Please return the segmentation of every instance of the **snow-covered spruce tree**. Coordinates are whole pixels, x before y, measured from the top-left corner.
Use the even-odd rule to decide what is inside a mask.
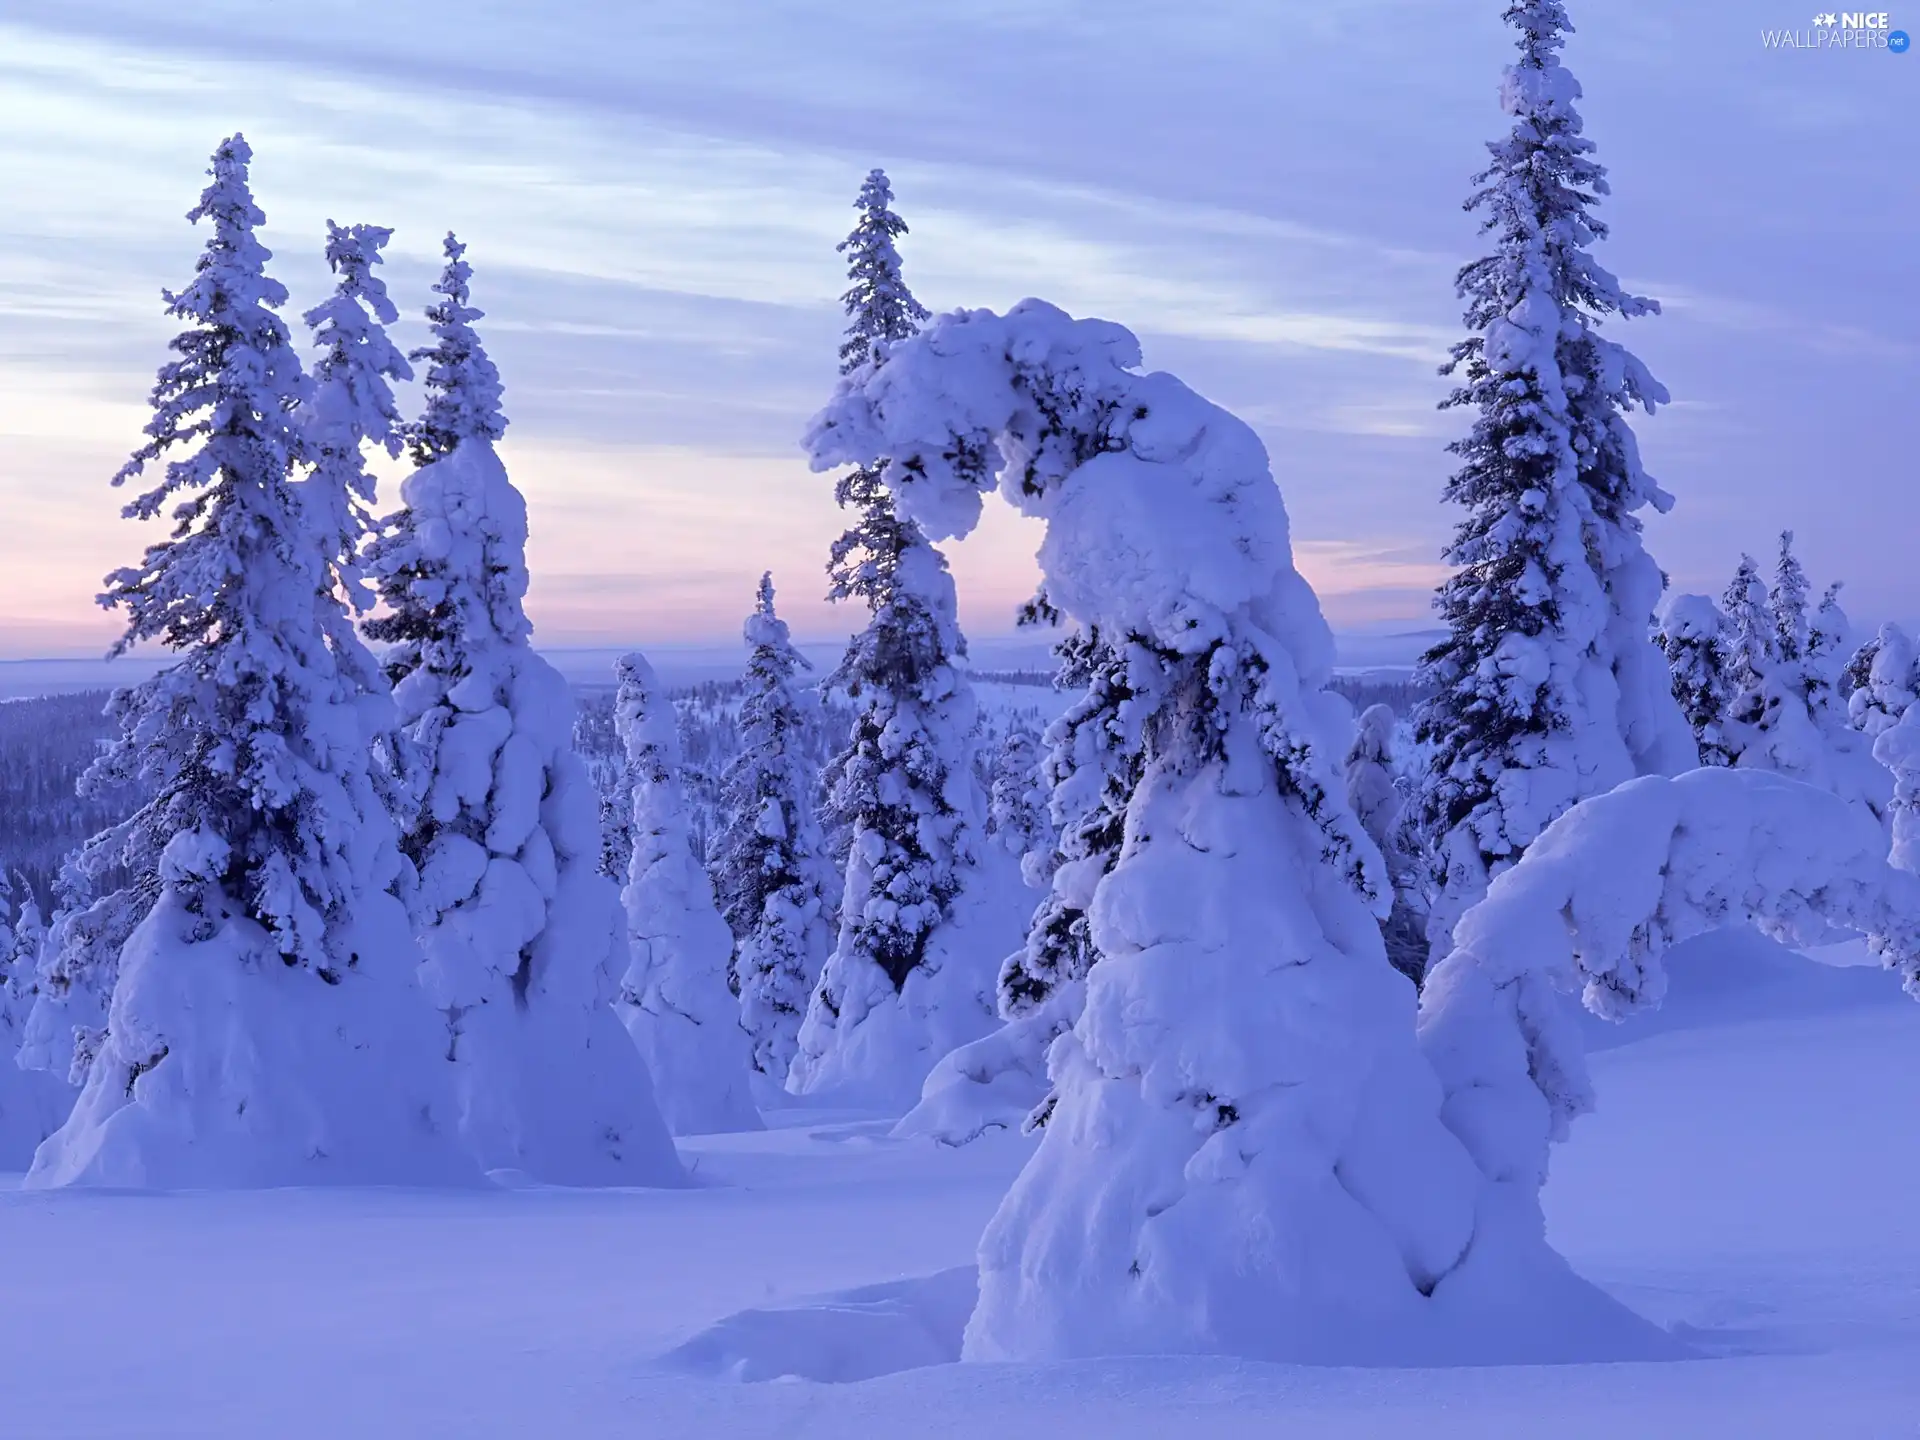
[[[796,1050],[800,1023],[832,942],[828,888],[833,878],[824,865],[822,840],[811,809],[817,777],[805,754],[806,712],[794,690],[794,676],[811,666],[792,645],[788,625],[775,613],[771,574],[761,578],[756,607],[743,628],[749,654],[740,719],[741,749],[723,772],[720,816],[706,854],[721,909],[736,942],[730,979],[739,998],[741,1021],[751,1038],[754,1069],[782,1085]]]
[[[376,482],[367,465],[367,446],[399,457],[405,429],[391,385],[412,379],[413,371],[384,328],[398,320],[398,313],[375,269],[392,234],[389,228],[363,224],[342,227],[329,219],[325,257],[337,279],[334,294],[304,314],[319,356],[313,367],[313,395],[303,410],[305,445],[312,469],[298,485],[301,502],[348,608],[322,607],[330,644],[352,684],[379,698],[380,711],[397,727],[387,676],[355,630],[349,610],[362,616],[373,607],[375,592],[365,572],[366,545],[375,528]],[[379,733],[372,744],[372,776],[387,810],[402,821],[411,814],[409,752],[396,727]],[[401,894],[407,896],[416,877],[410,865],[402,871]]]
[[[87,1072],[105,1039],[107,1012],[124,944],[154,903],[158,876],[135,872],[122,883],[104,884],[109,876],[118,877],[118,835],[110,831],[91,840],[64,861],[56,886],[57,905],[42,948],[33,998],[26,1018],[18,1060],[22,1067],[46,1072],[74,1088],[85,1084]],[[80,792],[86,795],[102,771],[111,767],[116,757],[110,752],[80,778]]]
[[[1384,849],[1384,838],[1394,831],[1405,800],[1396,784],[1393,765],[1393,741],[1397,719],[1391,707],[1377,703],[1358,715],[1353,742],[1345,758],[1346,799],[1368,834]]]
[[[1816,608],[1808,604],[1810,589],[1804,569],[1792,549],[1792,531],[1782,531],[1774,584],[1768,592],[1768,604],[1776,625],[1775,653],[1785,686],[1802,702],[1814,727],[1834,744],[1834,731],[1844,723],[1845,705],[1840,693],[1850,624],[1839,602],[1840,581],[1829,585]],[[1852,746],[1851,737],[1839,737],[1838,744]]]
[[[1847,624],[1834,596],[1826,598],[1817,626],[1807,615],[1805,575],[1791,551],[1791,535],[1784,535],[1774,586],[1766,588],[1751,557],[1744,556],[1722,604],[1728,618],[1731,694],[1725,727],[1727,748],[1740,768],[1773,771],[1832,792],[1884,824],[1893,794],[1893,777],[1871,757],[1869,738],[1848,726],[1837,697],[1838,665]]]
[[[1502,1208],[1462,1142],[1442,1123],[1437,1079],[1414,1042],[1415,990],[1387,963],[1377,919],[1389,906],[1382,858],[1345,801],[1339,775],[1348,707],[1330,692],[1332,637],[1291,557],[1287,515],[1254,432],[1167,374],[1140,374],[1138,341],[1123,329],[1028,300],[1004,316],[978,310],[948,315],[845,380],[807,435],[813,464],[822,468],[877,455],[902,512],[939,538],[969,532],[990,488],[1048,526],[1039,557],[1053,603],[1128,659],[1125,674],[1143,745],[1116,861],[1093,889],[1087,911],[1094,950],[1079,1018],[1047,1055],[1057,1100],[1039,1145],[981,1241],[979,1301],[963,1353],[977,1359],[1197,1352],[1343,1364],[1660,1353],[1667,1339],[1576,1278],[1547,1246],[1537,1217]]]
[[[1909,706],[1896,723],[1884,729],[1873,742],[1873,756],[1894,776],[1893,794],[1889,803],[1889,826],[1892,836],[1891,863],[1906,871],[1920,873],[1920,706]]]
[[[1368,834],[1381,850],[1393,891],[1393,907],[1381,924],[1389,962],[1418,986],[1427,965],[1426,925],[1414,859],[1406,853],[1402,823],[1405,800],[1395,773],[1394,744],[1398,718],[1390,707],[1376,703],[1358,717],[1354,740],[1345,757],[1346,799]]]
[[[1809,637],[1801,684],[1811,720],[1828,755],[1834,791],[1853,804],[1866,808],[1875,818],[1887,824],[1894,785],[1889,774],[1873,757],[1873,741],[1849,724],[1846,663],[1853,638],[1852,624],[1839,603],[1840,581],[1828,585],[1809,623]]]
[[[1728,688],[1724,746],[1736,763],[1753,729],[1761,722],[1767,705],[1767,692],[1779,663],[1777,631],[1766,588],[1753,557],[1743,554],[1734,576],[1723,595],[1721,609],[1725,618],[1723,637]]]
[[[1847,708],[1849,724],[1872,740],[1898,723],[1920,695],[1920,662],[1913,641],[1899,625],[1889,622],[1855,652],[1847,667]]]
[[[1094,890],[1119,857],[1126,807],[1140,778],[1151,704],[1137,697],[1128,677],[1132,664],[1158,669],[1156,656],[1136,645],[1110,646],[1092,627],[1075,627],[1056,644],[1056,689],[1081,694],[1048,728],[1040,778],[1054,843],[1048,852],[1029,852],[1022,861],[1023,879],[1045,893],[1030,917],[1023,942],[1001,965],[995,993],[1000,1027],[947,1053],[925,1078],[920,1103],[895,1126],[896,1135],[927,1135],[954,1146],[994,1129],[1044,1127],[1055,1102],[1045,1064],[1049,1046],[1081,1016],[1087,974],[1098,958],[1088,913]]]
[[[1642,546],[1639,512],[1672,504],[1642,467],[1628,416],[1666,401],[1667,393],[1634,356],[1599,332],[1603,319],[1658,313],[1655,302],[1625,293],[1589,251],[1608,231],[1592,210],[1609,188],[1575,106],[1582,90],[1558,57],[1570,24],[1560,0],[1510,0],[1504,18],[1518,33],[1519,60],[1507,68],[1501,98],[1514,128],[1496,143],[1466,207],[1482,214],[1493,252],[1463,267],[1456,281],[1469,331],[1443,371],[1462,380],[1444,405],[1474,410],[1471,433],[1449,446],[1461,461],[1444,494],[1467,512],[1445,554],[1455,568],[1436,599],[1449,634],[1423,660],[1421,675],[1430,695],[1417,716],[1417,736],[1433,748],[1412,818],[1433,877],[1429,938],[1437,960],[1460,915],[1559,813],[1639,773],[1675,773],[1697,761],[1649,631],[1664,579]]]
[[[836,252],[847,255],[850,286],[840,299],[850,322],[839,352],[841,374],[847,374],[875,359],[877,349],[908,339],[930,316],[904,282],[900,256],[895,241],[909,231],[905,221],[891,210],[893,196],[886,172],[877,168],[869,172],[854,203],[861,216],[849,236],[836,247]],[[887,501],[886,491],[874,479],[858,499],[863,508]]]
[[[796,1093],[855,1092],[877,1103],[910,1103],[936,1058],[991,1027],[991,972],[982,965],[981,948],[997,944],[988,933],[962,938],[973,918],[960,915],[970,875],[989,862],[978,843],[985,802],[970,753],[977,720],[975,698],[959,663],[965,654],[947,562],[911,519],[901,516],[881,478],[882,454],[861,456],[836,486],[836,500],[858,517],[831,549],[829,598],[864,602],[871,617],[827,683],[849,695],[856,709],[851,737],[826,774],[828,827],[847,835],[848,852],[836,943],[809,1003],[787,1085]],[[889,347],[907,339],[927,314],[905,287],[894,241],[907,227],[893,212],[886,176],[871,172],[855,204],[861,218],[844,245],[852,284],[842,300],[850,320],[841,352],[843,374],[883,364]]]
[[[405,848],[419,870],[413,915],[425,956],[423,983],[443,1021],[436,1049],[452,1066],[462,1140],[484,1169],[515,1171],[560,1184],[677,1183],[682,1174],[643,1065],[611,1007],[627,956],[616,887],[598,871],[601,841],[596,792],[572,745],[573,701],[564,679],[533,650],[525,611],[527,512],[493,445],[505,431],[498,376],[474,331],[464,247],[449,235],[438,301],[428,312],[435,343],[411,356],[426,363],[427,406],[407,435],[417,467],[402,484],[403,509],[387,521],[369,551],[369,565],[387,609],[364,628],[386,653],[414,780]]]
[[[10,877],[0,867],[0,1069],[17,1055],[24,1027],[37,987],[40,954],[45,942],[46,928],[39,904],[25,875],[17,871]],[[19,897],[16,911],[14,896]]]
[[[419,954],[393,890],[403,869],[393,826],[370,775],[368,747],[388,718],[383,697],[363,688],[364,665],[341,610],[339,552],[308,510],[295,475],[307,455],[298,408],[312,394],[278,313],[287,293],[266,274],[244,140],[236,134],[214,153],[210,184],[188,217],[212,230],[189,287],[166,295],[168,314],[186,322],[157,378],[146,440],[114,479],[120,485],[163,465],[163,475],[124,507],[130,519],[170,513],[173,530],[135,565],[110,574],[102,603],[126,611],[127,627],[114,653],[155,641],[176,652],[174,663],[113,699],[120,733],[101,765],[116,776],[140,781],[150,799],[89,849],[96,859],[122,867],[152,904],[121,952],[104,1036],[71,1116],[39,1149],[27,1183],[184,1186],[446,1181],[476,1178],[458,1146],[431,1013],[415,985]]]
[[[353,608],[370,609],[375,596],[363,573],[362,550],[371,530],[376,481],[367,468],[366,446],[371,445],[396,458],[402,451],[404,427],[391,384],[412,379],[411,368],[384,329],[398,320],[398,313],[375,270],[392,230],[372,225],[341,226],[329,220],[325,256],[337,280],[335,294],[303,315],[320,355],[314,366],[314,394],[306,412],[305,437],[312,468],[300,492],[316,537],[325,546]]]
[[[1046,855],[1030,854],[1022,863],[1023,879],[1046,892],[1029,921],[1023,943],[1002,962],[995,991],[999,1028],[946,1054],[927,1076],[920,1103],[895,1126],[897,1135],[927,1135],[956,1146],[997,1128],[1043,1128],[1056,1100],[1047,1073],[1047,1049],[1081,1017],[1087,973],[1098,959],[1088,912],[1095,889],[1119,858],[1127,805],[1140,778],[1152,703],[1129,682],[1132,665],[1160,668],[1154,652],[1134,644],[1107,644],[1094,627],[1075,627],[1056,644],[1056,689],[1081,694],[1047,730],[1042,773],[1055,847]]]
[[[631,779],[625,753],[613,724],[613,708],[610,699],[604,704],[592,699],[580,705],[575,723],[573,741],[575,750],[586,764],[597,794],[601,834],[600,873],[623,885],[633,848]]]
[[[17,997],[31,995],[37,977],[38,959],[46,938],[46,927],[40,905],[25,875],[16,869],[12,878],[12,890],[18,897],[18,906],[12,926],[12,941],[6,962],[10,988]]]
[[[1768,592],[1768,603],[1775,625],[1774,654],[1789,665],[1797,665],[1805,659],[1809,641],[1809,584],[1803,567],[1792,549],[1793,533],[1789,530],[1781,532],[1773,580]]]
[[[451,230],[442,241],[446,263],[433,291],[441,297],[425,311],[434,342],[409,354],[410,361],[426,363],[427,402],[422,417],[408,428],[407,439],[416,467],[447,456],[468,439],[498,442],[505,434],[507,419],[502,409],[503,390],[499,374],[472,325],[485,314],[470,305],[471,266],[464,259],[466,247]]]
[[[1044,777],[1041,737],[1023,717],[1016,715],[1010,718],[1005,735],[990,761],[986,831],[999,846],[1019,862],[1027,882],[1041,888],[1047,883],[1048,867],[1055,840],[1048,814],[1049,791]]]
[[[620,992],[620,1014],[651,1071],[668,1125],[679,1135],[759,1130],[764,1124],[752,1096],[749,1076],[752,1048],[728,980],[734,940],[716,905],[710,878],[690,842],[688,807],[679,779],[680,746],[675,708],[644,656],[635,653],[618,660],[615,723],[626,750],[633,783],[633,853],[623,895],[631,958]]]
[[[41,1141],[58,1127],[73,1099],[73,1090],[60,1078],[13,1062],[24,1043],[24,1031],[36,991],[39,952],[44,934],[39,907],[23,875],[11,880],[0,869],[0,1169],[24,1171]],[[20,897],[17,914],[12,903],[16,893]]]
[[[1852,634],[1851,623],[1839,601],[1844,582],[1829,583],[1809,623],[1806,676],[1809,705],[1825,727],[1844,723],[1847,715],[1847,675],[1848,647]]]
[[[1669,663],[1673,696],[1693,731],[1702,766],[1728,766],[1736,758],[1729,741],[1727,719],[1733,694],[1727,652],[1727,620],[1713,600],[1700,595],[1670,595],[1661,608],[1656,638]]]
[[[30,992],[36,965],[21,965],[21,936],[14,922],[15,906],[15,881],[0,864],[0,1065],[17,1050],[17,1044],[8,1043],[15,1038],[19,1021],[15,1009]],[[27,904],[32,904],[31,890],[24,890]]]
[[[1056,648],[1058,688],[1082,693],[1049,728],[1042,777],[1048,792],[1048,816],[1058,838],[1042,872],[1026,866],[1028,881],[1045,880],[1048,893],[1034,913],[1023,947],[1004,962],[998,979],[997,1004],[1000,1015],[1011,1022],[1051,1010],[1062,1030],[1078,1019],[1081,983],[1097,958],[1087,913],[1095,887],[1119,858],[1126,808],[1141,777],[1151,708],[1128,677],[1135,662],[1153,668],[1154,656],[1132,643],[1117,645],[1104,641],[1096,627],[1086,627],[1065,636]]]

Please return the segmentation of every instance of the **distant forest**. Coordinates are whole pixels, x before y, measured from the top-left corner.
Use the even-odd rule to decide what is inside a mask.
[[[111,731],[103,713],[109,691],[93,691],[0,702],[0,865],[22,877],[50,914],[60,864],[74,848],[129,809],[125,796],[79,798],[75,784]],[[739,743],[732,712],[740,693],[740,683],[708,681],[673,693],[679,707],[689,795],[696,807],[695,844],[703,843],[718,777]],[[581,687],[583,721],[576,739],[604,790],[613,786],[620,770],[611,723],[611,691],[605,687]],[[1417,692],[1407,672],[1380,671],[1335,677],[1329,686],[1359,710],[1383,702],[1404,718]],[[818,764],[842,738],[849,715],[842,704],[828,703],[811,758]],[[1048,689],[1053,677],[1038,670],[978,672],[976,682]],[[984,715],[983,750],[991,751],[1006,723],[1003,715]],[[1035,712],[1029,717],[1036,726],[1044,723]]]
[[[81,842],[126,813],[123,797],[80,798],[75,784],[111,731],[103,712],[110,692],[98,690],[0,703],[0,864],[24,877],[44,906],[50,907],[55,880],[63,858]]]

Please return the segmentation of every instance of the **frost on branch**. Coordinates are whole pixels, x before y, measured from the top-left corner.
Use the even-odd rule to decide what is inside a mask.
[[[1292,565],[1287,518],[1262,446],[1246,426],[1167,375],[1138,373],[1139,347],[1128,331],[1028,300],[1008,314],[957,312],[847,378],[808,434],[816,466],[890,456],[882,473],[903,513],[938,538],[969,531],[991,489],[1048,525],[1040,557],[1051,602],[1107,643],[1139,650],[1128,672],[1145,737],[1117,860],[1091,891],[1084,1009],[1047,1057],[1057,1099],[1040,1145],[981,1241],[981,1299],[967,1332],[969,1357],[1022,1359],[1179,1350],[1330,1361],[1657,1353],[1662,1338],[1570,1274],[1535,1229],[1479,1207],[1480,1178],[1464,1146],[1440,1121],[1440,1088],[1414,1042],[1414,991],[1387,963],[1377,918],[1390,900],[1380,853],[1344,800],[1345,706],[1327,693],[1332,643],[1314,595]]]

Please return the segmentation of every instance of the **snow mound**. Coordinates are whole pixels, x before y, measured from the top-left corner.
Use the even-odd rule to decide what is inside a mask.
[[[161,1189],[380,1184],[479,1185],[481,1173],[460,1147],[457,1117],[437,1025],[404,961],[414,950],[402,904],[386,894],[363,895],[353,921],[353,951],[369,960],[328,985],[306,968],[284,965],[270,936],[209,880],[195,896],[177,874],[127,944],[111,1005],[108,1037],[67,1124],[40,1145],[25,1183],[30,1187],[78,1185]],[[186,865],[189,843],[218,844],[188,831],[167,847],[175,871]],[[201,873],[216,868],[223,856],[202,861]]]
[[[1069,1024],[1054,1008],[1015,1018],[979,1039],[950,1052],[937,1063],[923,1085],[921,1101],[892,1129],[895,1138],[928,1137],[950,1145],[963,1145],[992,1130],[1017,1129],[1046,1097],[1049,1086],[1046,1064],[1047,1048]]]
[[[964,1326],[977,1298],[977,1271],[970,1265],[928,1276],[852,1289],[788,1307],[750,1309],[728,1317],[663,1357],[662,1364],[688,1373],[751,1382],[793,1378],[829,1383],[851,1383],[905,1370],[958,1362]]]

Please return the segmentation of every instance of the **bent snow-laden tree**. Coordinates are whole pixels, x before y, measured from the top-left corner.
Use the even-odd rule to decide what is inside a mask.
[[[712,884],[691,843],[687,802],[680,781],[680,749],[675,708],[645,658],[636,652],[617,661],[616,729],[626,749],[633,796],[633,852],[623,895],[631,960],[621,985],[620,1014],[654,1077],[660,1102],[672,1131],[682,1135],[758,1130],[765,1124],[753,1100],[749,1078],[751,1046],[727,978],[734,940],[716,906]]]
[[[596,791],[571,742],[575,708],[564,678],[533,650],[525,611],[527,512],[493,445],[505,430],[498,375],[474,332],[464,248],[449,235],[438,303],[428,311],[435,343],[412,358],[427,361],[427,412],[408,437],[418,466],[402,484],[403,505],[371,547],[370,564],[389,612],[368,623],[367,634],[390,646],[386,660],[405,733],[416,806],[404,843],[420,874],[413,908],[425,955],[424,984],[443,1021],[435,1052],[452,1064],[463,1141],[484,1168],[511,1170],[560,1184],[676,1183],[682,1175],[644,1067],[611,1007],[626,955],[617,891],[598,870],[600,834]]]
[[[119,779],[139,782],[151,799],[89,849],[134,877],[128,888],[153,900],[122,950],[104,1035],[71,1118],[39,1148],[28,1183],[185,1186],[444,1181],[476,1176],[459,1149],[432,1017],[415,984],[419,953],[394,890],[403,868],[392,824],[369,775],[368,747],[391,718],[387,697],[366,689],[367,667],[340,606],[339,551],[311,514],[294,476],[307,455],[297,409],[312,393],[277,312],[287,292],[267,275],[248,178],[249,147],[237,134],[214,153],[210,184],[188,218],[212,228],[191,285],[167,297],[168,313],[187,322],[154,388],[148,438],[115,479],[122,484],[164,464],[163,475],[125,507],[131,519],[170,513],[174,528],[137,565],[110,574],[102,601],[128,614],[116,653],[152,641],[176,651],[175,663],[112,701],[121,732],[101,764]]]
[[[782,1085],[795,1053],[800,1023],[832,942],[828,888],[833,880],[824,863],[823,842],[810,805],[817,777],[805,754],[806,715],[793,688],[794,676],[809,664],[792,645],[788,626],[775,614],[771,574],[761,578],[756,607],[743,628],[749,651],[745,694],[739,713],[740,751],[723,772],[720,825],[708,843],[707,867],[714,876],[721,910],[736,940],[731,975],[743,1024],[752,1038],[754,1069]]]
[[[863,601],[872,615],[827,683],[845,690],[856,707],[852,735],[825,777],[829,825],[850,841],[836,943],[807,1009],[787,1085],[797,1094],[837,1091],[884,1104],[911,1102],[936,1058],[991,1027],[992,965],[1019,933],[979,913],[1005,896],[1011,863],[981,844],[985,802],[970,753],[977,719],[975,697],[960,664],[965,652],[947,563],[911,516],[900,513],[880,476],[883,452],[845,457],[855,466],[837,482],[836,500],[859,517],[832,548],[830,597]],[[850,320],[841,353],[843,372],[883,363],[890,348],[911,336],[926,313],[905,287],[895,240],[907,227],[892,210],[885,173],[873,171],[858,196],[859,222],[845,243],[851,284],[842,301]]]
[[[1644,777],[1578,806],[1556,821],[1458,924],[1454,950],[1429,975],[1420,1012],[1420,1045],[1445,1087],[1444,1121],[1473,1155],[1488,1188],[1483,1210],[1511,1214],[1538,1230],[1550,1142],[1564,1139],[1571,1121],[1593,1108],[1583,1039],[1564,996],[1578,992],[1592,1012],[1613,1019],[1659,1003],[1665,991],[1664,952],[1684,939],[1729,925],[1750,924],[1786,944],[1819,943],[1832,928],[1857,931],[1920,999],[1920,877],[1889,863],[1882,828],[1830,791],[1767,772],[1709,767],[1677,777]]]
[[[1434,959],[1444,954],[1456,919],[1553,819],[1579,801],[1641,773],[1675,773],[1698,763],[1649,631],[1664,579],[1642,546],[1640,510],[1669,508],[1672,499],[1643,470],[1628,416],[1667,401],[1667,392],[1628,351],[1599,333],[1602,319],[1658,313],[1655,302],[1627,294],[1589,251],[1608,231],[1592,210],[1609,188],[1575,106],[1582,90],[1558,58],[1569,24],[1561,0],[1511,0],[1504,18],[1518,33],[1519,61],[1507,68],[1501,102],[1515,124],[1497,143],[1467,207],[1481,214],[1494,251],[1461,269],[1457,282],[1470,332],[1444,369],[1462,380],[1445,405],[1475,410],[1471,432],[1450,447],[1462,462],[1444,493],[1467,512],[1446,553],[1455,570],[1437,596],[1449,634],[1422,662],[1431,697],[1419,711],[1416,734],[1434,750],[1411,817],[1433,875],[1429,933]]]
[[[1566,1271],[1535,1224],[1480,1206],[1481,1177],[1465,1147],[1440,1121],[1440,1086],[1415,1045],[1415,990],[1388,965],[1376,916],[1389,907],[1383,861],[1341,794],[1346,706],[1327,691],[1333,647],[1313,593],[1292,565],[1287,517],[1262,446],[1248,427],[1165,374],[1138,374],[1139,345],[1125,329],[1028,300],[1008,314],[958,312],[846,379],[807,437],[817,467],[888,455],[882,476],[903,512],[936,537],[969,532],[991,488],[1048,527],[1039,555],[1051,601],[1110,645],[1133,648],[1127,676],[1141,720],[1142,754],[1116,862],[1091,890],[1084,1008],[1048,1054],[1056,1098],[1040,1144],[981,1240],[979,1301],[964,1342],[968,1357],[1033,1359],[1138,1352],[1206,1352],[1332,1362],[1658,1353],[1664,1338]]]

